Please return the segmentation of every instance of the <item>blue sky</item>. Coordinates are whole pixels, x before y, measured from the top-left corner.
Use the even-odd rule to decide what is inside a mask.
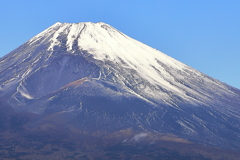
[[[109,24],[131,37],[159,50],[172,57],[210,76],[240,89],[240,1],[238,0],[176,0],[43,0],[39,1],[35,0],[0,0],[0,57],[5,55],[51,25],[58,21],[71,23],[78,22],[104,22]]]

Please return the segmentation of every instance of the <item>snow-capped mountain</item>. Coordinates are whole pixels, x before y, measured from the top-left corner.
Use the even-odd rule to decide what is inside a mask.
[[[92,131],[100,130],[106,132],[115,132],[130,128],[149,133],[167,133],[175,135],[180,138],[197,143],[231,149],[240,149],[240,90],[239,90],[206,75],[178,61],[159,51],[129,37],[107,24],[101,22],[97,23],[62,23],[58,22],[34,37],[10,53],[0,59],[0,103],[12,108],[14,113],[30,113],[41,116],[24,124],[24,129],[34,130],[42,126],[49,117],[58,117],[59,123],[70,125],[77,130]]]

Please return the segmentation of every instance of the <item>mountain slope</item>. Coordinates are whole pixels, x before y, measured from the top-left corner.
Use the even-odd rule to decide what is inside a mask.
[[[240,130],[239,126],[240,118],[240,90],[239,90],[206,75],[176,60],[157,50],[143,44],[129,37],[107,24],[101,22],[97,23],[62,23],[58,22],[34,37],[15,50],[0,59],[0,98],[2,106],[7,106],[13,110],[9,114],[34,114],[38,119],[29,119],[23,126],[23,130],[29,130],[34,134],[41,128],[52,123],[49,119],[57,119],[57,125],[49,129],[56,130],[62,125],[66,126],[59,130],[70,130],[73,134],[77,130],[83,132],[115,132],[131,128],[140,132],[159,133],[167,133],[197,143],[231,149],[240,149]],[[2,126],[9,126],[5,121]]]

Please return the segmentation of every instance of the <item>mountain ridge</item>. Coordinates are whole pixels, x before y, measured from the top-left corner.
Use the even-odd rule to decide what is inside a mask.
[[[111,26],[102,22],[96,23],[63,23],[57,22],[19,47],[0,59],[0,105],[10,107],[14,112],[10,111],[9,116],[23,114],[37,115],[35,120],[30,118],[28,122],[22,126],[25,134],[29,131],[33,133],[49,131],[49,137],[53,130],[60,130],[68,135],[79,133],[106,132],[117,133],[122,130],[132,129],[140,133],[150,133],[146,135],[167,133],[194,143],[223,148],[239,150],[240,146],[240,129],[239,125],[240,119],[240,90],[230,86],[206,75],[178,61],[163,53],[129,37]],[[50,119],[55,120],[53,124]]]

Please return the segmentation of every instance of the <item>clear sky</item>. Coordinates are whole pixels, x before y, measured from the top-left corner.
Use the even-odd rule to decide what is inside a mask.
[[[131,37],[159,50],[172,57],[210,76],[226,83],[240,89],[240,0],[38,0],[0,0],[0,58],[25,42],[40,32],[57,22],[66,22],[70,23],[81,22],[104,22],[109,24]]]

